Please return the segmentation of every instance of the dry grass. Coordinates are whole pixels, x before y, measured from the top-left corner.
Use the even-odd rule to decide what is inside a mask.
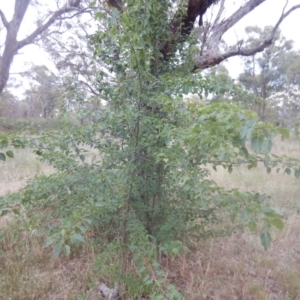
[[[1,237],[0,251],[1,255],[0,260],[0,299],[22,300],[35,299],[41,300],[44,299],[58,300],[69,299],[86,299],[81,295],[85,295],[87,291],[93,291],[93,287],[91,283],[95,277],[93,268],[95,256],[92,248],[86,248],[82,249],[80,256],[75,256],[71,258],[54,258],[51,251],[42,248],[44,238],[34,234],[22,233],[16,236],[13,233],[17,232],[16,223],[9,227],[10,231]]]
[[[217,300],[226,299],[256,300],[279,299],[289,299],[300,300],[300,219],[296,211],[300,211],[300,181],[292,176],[275,173],[268,174],[262,166],[249,171],[243,166],[231,174],[221,169],[212,173],[212,179],[222,186],[229,188],[239,188],[246,191],[258,191],[270,195],[273,203],[288,215],[283,232],[274,232],[275,240],[268,251],[264,251],[257,236],[253,236],[249,233],[238,233],[233,236],[211,241],[207,241],[196,243],[193,252],[182,256],[174,262],[170,272],[176,274],[174,281],[180,286],[186,300],[207,299],[213,299]],[[295,141],[282,142],[278,140],[274,148],[275,154],[284,154],[300,158],[300,143]]]
[[[171,264],[170,273],[173,280],[181,289],[187,300],[206,299],[250,299],[296,299],[300,300],[300,222],[298,216],[292,215],[287,222],[285,230],[281,233],[276,235],[276,238],[271,247],[268,251],[264,251],[259,242],[258,238],[247,233],[238,233],[233,236],[211,241],[200,242],[195,245],[195,250],[189,254],[183,255]]]
[[[38,161],[32,150],[28,149],[13,149],[14,157],[13,159],[9,158],[4,162],[0,160],[0,197],[12,192],[18,191],[20,189],[25,186],[28,181],[36,175],[43,174],[49,174],[53,172],[53,168],[49,166]],[[11,214],[0,219],[0,228],[4,226],[11,218]]]
[[[8,157],[6,162],[0,161],[0,197],[10,192],[16,191],[25,186],[28,180],[32,178],[36,175],[44,173],[45,174],[53,173],[53,169],[49,166],[38,161],[35,156],[30,149],[21,149],[15,150],[14,148],[13,152],[15,157],[12,159]]]
[[[163,265],[170,281],[178,287],[186,300],[206,299],[225,300],[239,299],[244,300],[291,299],[300,300],[300,221],[297,213],[299,209],[300,187],[299,180],[289,176],[275,173],[267,174],[263,167],[251,170],[242,167],[230,174],[226,171],[221,169],[212,173],[212,178],[221,185],[228,188],[236,187],[248,191],[256,190],[270,195],[275,206],[279,207],[288,214],[283,232],[274,232],[275,240],[268,251],[264,251],[257,237],[246,232],[238,233],[233,236],[214,240],[195,242],[193,250],[187,254],[171,259],[166,260]],[[64,258],[54,259],[49,251],[42,248],[44,237],[34,233],[23,233],[18,230],[18,220],[7,225],[0,238],[0,299],[10,299],[17,300],[50,299],[55,300],[66,299],[100,299],[95,290],[95,286],[98,279],[94,266],[99,248],[92,244],[70,258]],[[50,168],[34,160],[32,154],[23,150],[16,154],[16,159],[0,165],[0,195],[16,190],[23,186],[29,178],[40,172],[52,172]],[[278,140],[275,149],[276,153],[300,157],[300,144],[295,141],[282,143]]]
[[[95,281],[96,275],[94,274],[95,254],[93,246],[83,248],[81,252],[71,258],[54,258],[51,249],[43,249],[43,245],[45,241],[45,237],[40,235],[35,231],[30,233],[25,230],[19,230],[27,227],[29,221],[20,216],[9,215],[4,217],[0,218],[0,299],[19,300],[49,300],[85,299],[88,294],[88,300],[99,299],[99,295],[95,288]],[[49,174],[53,172],[53,168],[38,161],[30,149],[23,149],[21,150],[14,150],[14,159],[7,158],[6,162],[0,162],[0,196],[16,191],[25,186],[28,181],[36,175],[45,174]]]

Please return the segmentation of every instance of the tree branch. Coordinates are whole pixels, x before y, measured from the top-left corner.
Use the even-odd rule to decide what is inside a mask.
[[[214,54],[207,53],[201,56],[198,56],[196,59],[197,68],[204,69],[218,64],[228,58],[239,55],[240,56],[250,56],[256,53],[261,52],[266,48],[271,45],[275,36],[276,32],[283,21],[290,13],[297,9],[300,9],[300,4],[291,7],[285,14],[283,11],[281,16],[275,25],[268,38],[263,41],[259,46],[249,49],[244,49],[240,47],[236,50],[221,54],[213,53]],[[263,2],[265,0],[254,0]],[[227,20],[223,21],[226,23]]]
[[[278,28],[284,19],[292,12],[297,9],[300,9],[300,4],[294,6],[285,13],[283,13],[278,21],[275,25],[269,37],[260,45],[254,48],[250,49],[239,49],[236,51],[230,52],[226,54],[225,53],[226,58],[236,55],[249,56],[250,56],[256,53],[261,52],[267,47],[271,45],[275,36],[276,32],[278,29]]]
[[[18,50],[27,45],[33,43],[35,39],[45,31],[56,21],[62,16],[70,12],[75,11],[80,11],[79,6],[82,0],[77,0],[67,1],[65,5],[52,14],[50,18],[42,25],[36,28],[37,29],[24,39],[20,41],[17,41],[17,37],[21,24],[26,13],[31,0],[15,0],[14,13],[11,21],[9,23],[6,19],[2,11],[0,11],[0,16],[3,23],[7,30],[3,54],[0,58],[0,94],[7,83],[9,76],[9,72],[11,64]]]
[[[220,7],[216,18],[214,22],[214,23],[218,23],[220,19],[225,7],[224,6],[225,0],[221,0]]]
[[[234,13],[228,18],[220,23],[213,26],[213,34],[211,40],[210,46],[217,47],[221,39],[225,32],[226,32],[245,16],[248,14],[258,6],[267,0],[249,0],[245,5],[241,7]]]
[[[79,80],[79,82],[87,86],[88,87],[90,92],[96,96],[99,96],[99,93],[98,93],[87,83],[81,80]]]
[[[7,29],[9,24],[2,10],[0,8],[0,16],[3,24]]]
[[[55,21],[60,20],[60,17],[67,13],[71,12],[78,9],[77,7],[71,6],[71,7],[66,4],[66,5],[57,11],[52,14],[52,15],[47,22],[40,26],[36,28],[36,30],[29,35],[29,36],[22,40],[17,43],[17,48],[19,49],[25,46],[26,45],[31,44],[38,35],[39,35],[49,28]],[[81,10],[84,11],[85,9]]]
[[[75,17],[84,13],[90,13],[92,10],[89,8],[86,8],[82,9],[77,12],[71,16],[65,16],[57,18],[57,20],[60,20],[71,19]]]

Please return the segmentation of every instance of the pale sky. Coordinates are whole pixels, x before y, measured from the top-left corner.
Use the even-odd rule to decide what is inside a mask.
[[[239,22],[227,33],[223,36],[227,43],[233,43],[238,40],[242,39],[245,26],[256,26],[263,27],[267,25],[274,25],[279,18],[286,1],[287,0],[267,0],[250,13]],[[15,58],[11,69],[11,73],[16,73],[24,71],[24,64],[28,64],[32,63],[38,65],[46,64],[51,69],[55,69],[54,64],[47,58],[47,54],[40,48],[34,45],[29,45],[20,50],[18,55]],[[288,39],[294,40],[294,49],[300,50],[300,9],[291,13],[283,22],[280,27],[283,35]],[[229,70],[232,77],[237,77],[243,70],[240,58],[230,58],[226,64],[226,66]],[[25,18],[21,27],[22,29],[20,38],[24,37],[32,31],[32,21],[34,18],[34,11],[29,11]],[[10,0],[0,0],[0,7],[7,15],[8,21],[12,12],[14,1]],[[238,7],[237,5],[244,1],[236,1],[232,1],[231,6],[226,3],[226,8],[229,14],[233,8],[235,11]],[[290,0],[287,9],[293,5],[300,4],[300,0]],[[0,36],[0,44],[3,43],[4,36]]]
[[[277,22],[281,15],[283,7],[285,6],[286,0],[267,0],[255,9],[235,25],[235,27],[224,35],[224,39],[229,43],[229,41],[235,42],[236,41],[241,40],[243,36],[244,28],[248,26],[254,26],[256,25],[262,28],[269,25],[273,25]],[[284,36],[288,39],[294,41],[294,50],[300,50],[300,9],[299,9],[292,12],[281,24],[279,28]],[[240,57],[229,58],[226,64],[226,66],[229,70],[232,77],[236,78],[243,70]],[[289,0],[287,5],[286,11],[291,7],[295,5],[300,4],[300,0]]]

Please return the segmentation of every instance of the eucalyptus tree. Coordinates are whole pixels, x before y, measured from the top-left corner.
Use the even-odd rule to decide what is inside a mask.
[[[45,66],[33,66],[29,71],[30,72],[26,72],[26,76],[30,81],[30,88],[25,91],[26,99],[24,99],[24,103],[27,104],[27,109],[25,113],[26,116],[35,117],[54,118],[55,114],[55,109],[58,112],[61,105],[60,100],[63,93],[60,85],[59,78],[54,74]]]
[[[299,91],[299,74],[297,66],[299,65],[299,54],[293,50],[293,41],[287,39],[278,31],[271,46],[262,52],[244,59],[244,73],[240,74],[239,81],[247,91],[253,94],[252,101],[248,101],[245,105],[257,112],[261,119],[280,123],[285,126],[295,124],[297,120]],[[246,28],[246,32],[249,37],[243,43],[255,45],[261,43],[265,36],[269,34],[272,29],[270,26],[263,29],[255,26]]]
[[[270,105],[274,107],[277,113],[277,121],[283,126],[288,126],[295,129],[298,135],[299,131],[300,101],[300,55],[299,51],[288,51],[278,58],[277,65],[277,71],[278,75],[277,80],[281,82],[280,87],[270,96],[269,101]]]
[[[266,117],[266,108],[268,105],[268,99],[279,91],[284,89],[285,82],[284,79],[284,73],[282,62],[283,56],[291,51],[293,42],[290,40],[286,40],[281,34],[279,30],[274,38],[273,44],[260,53],[257,53],[244,59],[244,72],[239,76],[239,80],[248,91],[255,95],[255,101],[251,103],[254,105],[253,108],[258,114],[263,121]],[[259,44],[269,35],[272,30],[272,27],[268,26],[263,29],[255,26],[245,28],[247,39],[243,42],[247,45],[255,46]]]
[[[4,90],[0,95],[0,117],[5,118],[13,119],[17,117],[18,117],[18,110],[19,112],[18,102],[16,98],[13,94],[6,90]]]
[[[1,35],[5,36],[3,45],[1,45],[0,54],[0,91],[1,93],[8,81],[10,68],[14,58],[18,53],[19,50],[28,45],[36,42],[45,34],[49,34],[48,29],[55,24],[59,26],[65,19],[71,18],[78,14],[82,13],[87,10],[87,6],[82,6],[80,0],[68,1],[55,1],[47,4],[52,6],[44,6],[40,12],[39,9],[39,1],[25,0],[15,0],[14,5],[13,14],[10,19],[6,16],[1,7],[0,12],[0,18],[2,22],[1,31]],[[20,38],[20,31],[24,17],[28,11],[29,6],[33,6],[38,8],[36,23],[35,28],[31,33],[26,35],[24,38]],[[6,3],[7,6],[11,5],[14,3]]]

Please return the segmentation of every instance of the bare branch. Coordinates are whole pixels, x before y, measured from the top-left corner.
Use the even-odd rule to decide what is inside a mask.
[[[286,8],[288,4],[289,0],[286,0],[286,3],[282,11],[282,15],[283,15]]]
[[[235,56],[250,56],[256,53],[261,52],[266,48],[271,45],[275,36],[276,32],[283,21],[290,13],[297,9],[300,9],[300,4],[292,7],[284,14],[284,9],[281,16],[275,25],[268,38],[263,41],[260,45],[254,48],[250,49],[244,49],[240,47],[236,50],[232,51],[222,54],[215,53],[211,54],[212,53],[207,53],[201,56],[196,57],[196,63],[198,68],[203,69],[216,65],[228,58]]]
[[[239,49],[239,50],[227,53],[225,58],[227,58],[236,55],[246,56],[250,56],[256,53],[261,52],[267,47],[271,45],[275,36],[276,32],[278,29],[278,28],[284,19],[293,11],[297,9],[300,9],[300,4],[294,6],[285,13],[283,13],[278,21],[275,25],[269,37],[260,45],[254,48],[250,49]]]
[[[84,13],[90,13],[92,10],[89,8],[86,8],[82,9],[74,14],[70,16],[64,16],[56,19],[59,20],[72,19],[77,16],[80,15],[82,15]]]
[[[90,92],[96,96],[99,96],[99,93],[98,93],[87,83],[81,80],[79,80],[79,82],[87,86],[88,87]]]
[[[250,56],[258,52],[261,52],[266,48],[272,44],[274,38],[279,26],[286,17],[293,11],[299,8],[300,8],[300,4],[294,6],[290,9],[284,14],[282,14],[280,18],[276,24],[275,25],[270,35],[267,39],[263,41],[263,43],[256,47],[251,49],[241,49],[237,51],[230,52],[226,55],[227,57],[226,58],[231,56],[238,55],[246,56]],[[236,52],[238,54],[233,54]]]
[[[0,16],[3,24],[7,29],[9,24],[2,10],[0,8]]]
[[[62,16],[67,13],[71,12],[78,9],[77,7],[71,6],[72,7],[66,5],[57,11],[53,13],[51,17],[49,18],[47,22],[40,26],[26,38],[18,42],[17,47],[19,49],[31,43],[32,43],[35,38],[46,30],[56,21],[61,19],[61,15]],[[82,10],[80,10],[80,12],[86,10],[84,9]]]
[[[224,6],[225,0],[221,0],[220,7],[214,23],[216,23],[214,24],[218,23],[224,10]]]
[[[226,32],[245,16],[258,6],[267,0],[249,0],[245,5],[241,7],[227,19],[218,24],[215,24],[213,28],[213,35],[211,41],[211,47],[216,47],[219,43],[221,39],[225,32]]]

